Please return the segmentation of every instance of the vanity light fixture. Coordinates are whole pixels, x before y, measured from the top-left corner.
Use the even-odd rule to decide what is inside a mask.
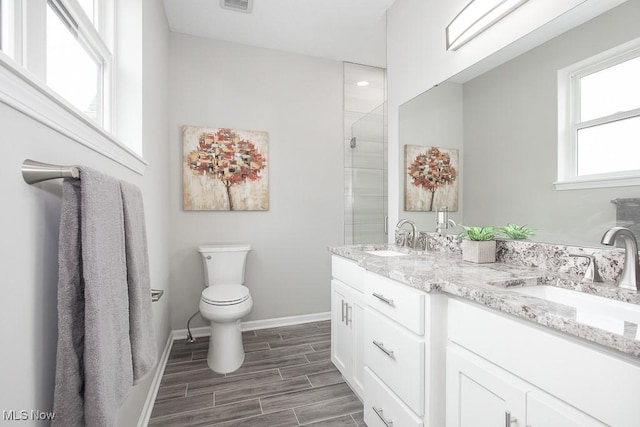
[[[369,83],[370,82],[362,80],[364,81],[359,81],[355,84],[357,84],[357,86],[361,87],[365,87],[369,85]]]
[[[528,0],[472,0],[452,21],[446,28],[446,46],[447,50],[456,50],[503,18]]]

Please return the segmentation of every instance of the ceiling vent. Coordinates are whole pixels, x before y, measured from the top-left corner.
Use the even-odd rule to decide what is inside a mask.
[[[220,0],[222,8],[237,11],[248,13],[251,13],[253,4],[253,0]]]

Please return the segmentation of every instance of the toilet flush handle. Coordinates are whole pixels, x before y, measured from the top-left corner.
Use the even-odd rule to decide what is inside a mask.
[[[210,260],[212,258],[211,255],[207,255],[206,258],[206,259]]]

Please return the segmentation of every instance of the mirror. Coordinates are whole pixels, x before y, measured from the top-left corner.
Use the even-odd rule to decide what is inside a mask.
[[[531,240],[542,242],[586,246],[598,246],[605,231],[614,225],[629,225],[616,219],[631,215],[630,221],[640,223],[640,204],[622,212],[622,204],[611,203],[616,199],[640,198],[640,186],[617,187],[573,190],[556,190],[558,129],[557,71],[563,68],[640,36],[640,0],[631,0],[471,80],[463,81],[456,76],[411,100],[400,107],[400,170],[405,172],[404,145],[417,145],[460,148],[459,192],[460,196],[459,210],[450,215],[456,222],[471,226],[517,224],[536,229],[537,233]],[[404,212],[404,199],[400,201],[400,217],[415,220],[420,230],[435,231],[435,212]],[[404,175],[400,180],[402,199],[405,179]],[[451,233],[462,230],[458,226]]]

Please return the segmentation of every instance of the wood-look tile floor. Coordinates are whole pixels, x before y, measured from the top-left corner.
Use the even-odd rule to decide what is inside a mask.
[[[362,404],[347,385],[330,360],[330,321],[324,321],[246,332],[242,334],[246,355],[244,364],[235,372],[225,375],[215,373],[208,368],[206,358],[208,347],[208,337],[199,338],[196,343],[186,344],[183,339],[174,342],[151,415],[150,426],[221,426],[270,427],[308,426],[324,427],[337,426],[364,426]]]

